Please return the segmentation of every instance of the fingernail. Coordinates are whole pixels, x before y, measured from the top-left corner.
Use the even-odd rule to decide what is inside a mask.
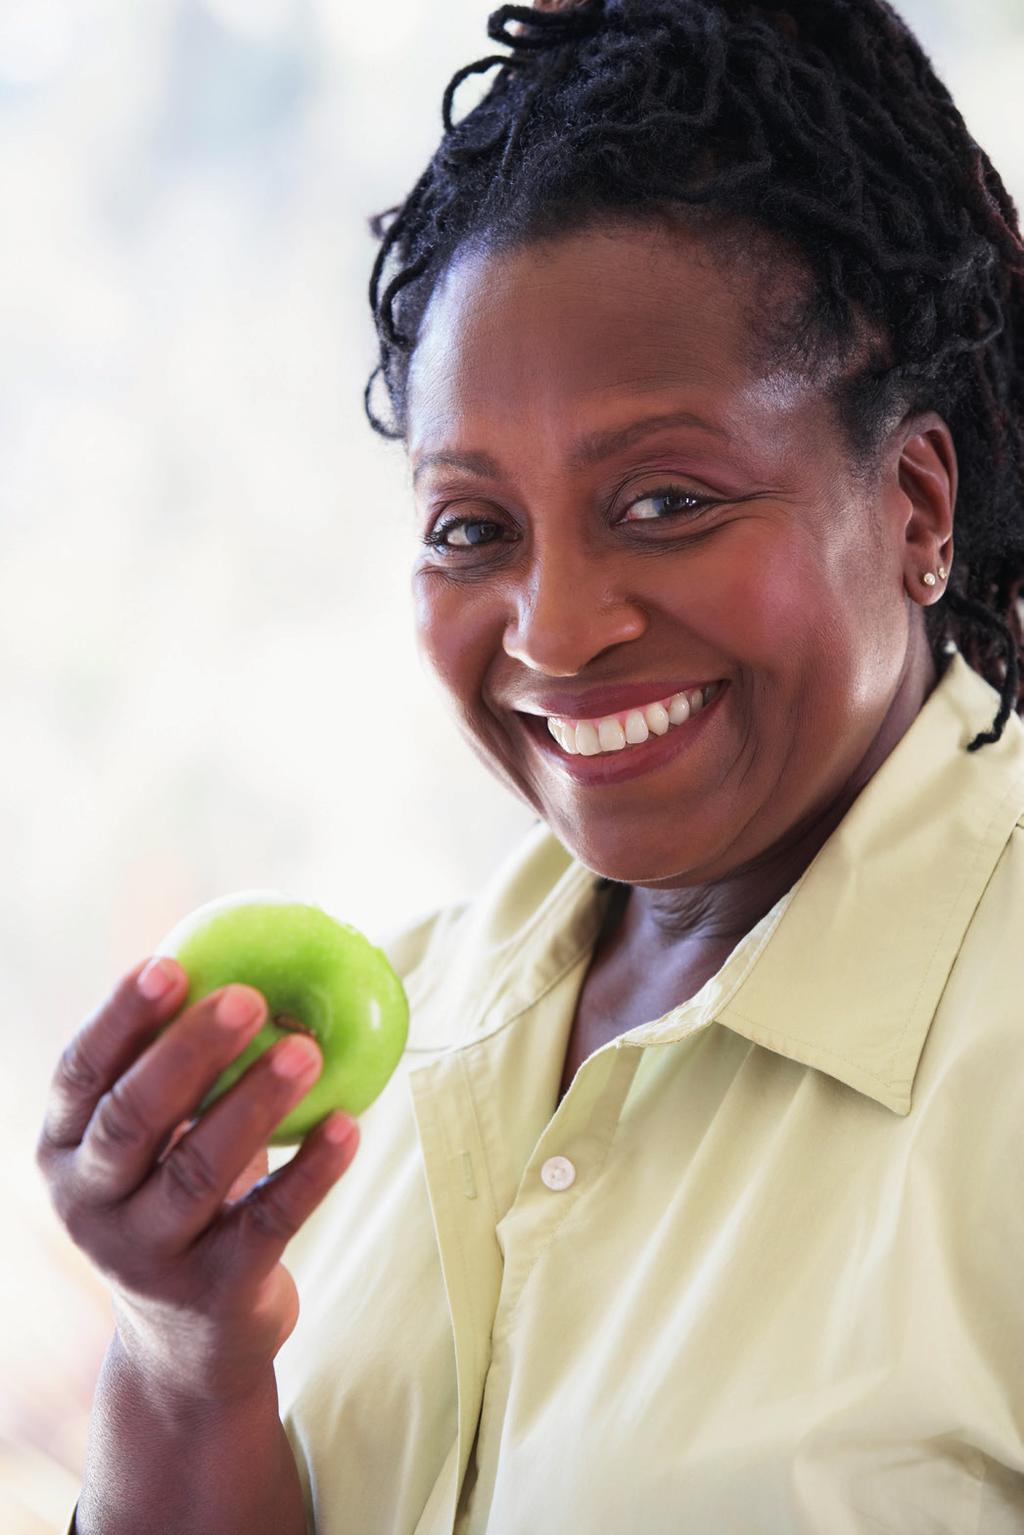
[[[150,1001],[157,1001],[171,990],[175,983],[176,975],[160,959],[151,959],[137,979],[137,987],[142,996]]]
[[[297,1078],[318,1073],[321,1066],[321,1056],[315,1045],[310,1041],[300,1036],[293,1036],[276,1047],[271,1056],[272,1069],[279,1075],[290,1078]]]
[[[351,1118],[333,1115],[326,1122],[323,1133],[325,1138],[334,1145],[340,1146],[346,1144],[356,1133],[356,1124]]]
[[[264,1011],[261,997],[251,989],[232,985],[223,994],[216,1005],[215,1014],[217,1022],[229,1028],[242,1028],[255,1020]]]

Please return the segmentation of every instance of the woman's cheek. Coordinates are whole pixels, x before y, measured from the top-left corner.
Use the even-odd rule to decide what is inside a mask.
[[[494,632],[493,605],[474,600],[473,594],[448,584],[433,573],[418,575],[414,583],[414,628],[417,645],[424,660],[446,690],[459,702],[472,708],[474,695],[478,695],[489,663],[489,635]]]
[[[454,603],[435,573],[416,571],[412,583],[414,634],[419,652],[430,669],[447,688],[451,686],[451,671],[453,662],[458,653],[459,633],[457,625],[451,622]]]
[[[677,582],[669,608],[674,609],[680,621],[701,645],[702,657],[720,660],[728,671],[729,665],[774,671],[783,656],[792,660],[808,625],[808,591],[798,572],[783,560],[771,555],[738,557],[738,541],[734,541],[730,550],[723,548],[720,560],[695,562]]]

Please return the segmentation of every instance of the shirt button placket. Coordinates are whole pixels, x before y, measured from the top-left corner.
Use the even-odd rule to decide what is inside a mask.
[[[568,1188],[574,1183],[576,1176],[576,1170],[574,1165],[568,1158],[561,1156],[554,1156],[547,1159],[543,1164],[540,1171],[541,1178],[546,1187],[553,1191],[562,1191]]]

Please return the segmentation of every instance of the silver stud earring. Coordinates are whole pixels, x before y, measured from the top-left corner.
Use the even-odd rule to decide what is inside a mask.
[[[923,582],[930,587],[934,587],[937,583],[936,577],[932,572],[924,573]]]
[[[939,576],[944,582],[947,578],[948,573],[945,567],[940,565],[939,570]]]

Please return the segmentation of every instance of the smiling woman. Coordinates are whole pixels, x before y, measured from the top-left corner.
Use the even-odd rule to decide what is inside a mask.
[[[472,899],[436,910],[383,945],[410,998],[410,1042],[397,1073],[361,1121],[359,1157],[286,1247],[301,1306],[276,1359],[284,1450],[270,1387],[201,1413],[203,1461],[230,1479],[229,1442],[247,1444],[245,1535],[260,1515],[251,1469],[265,1466],[275,1528],[329,1535],[610,1535],[757,1530],[758,1535],[1005,1535],[1024,1526],[1023,1308],[1024,1029],[1021,1024],[1024,822],[1020,588],[1024,577],[1024,254],[1014,205],[911,34],[882,0],[587,0],[494,11],[487,33],[511,49],[458,70],[443,96],[443,142],[406,200],[372,222],[382,242],[369,287],[381,354],[365,398],[372,425],[407,451],[420,536],[411,577],[417,640],[472,751],[539,819],[530,834]],[[139,1469],[111,1430],[144,1391],[100,1405],[80,1531],[124,1529],[102,1491]],[[197,1413],[146,1417],[147,1455],[183,1456]],[[492,88],[461,122],[451,114],[461,80],[498,65]],[[371,403],[380,378],[392,420]]]
[[[1015,1297],[1024,1239],[1018,1199],[1003,1200],[1001,1170],[1022,1165],[1018,934],[1024,917],[1024,735],[1019,718],[1024,516],[1021,361],[1024,260],[1014,206],[914,40],[887,5],[811,0],[779,10],[735,0],[590,0],[578,6],[498,9],[487,31],[513,50],[460,69],[445,92],[443,143],[406,201],[372,222],[382,243],[369,288],[382,354],[365,396],[370,423],[407,449],[422,541],[411,580],[419,643],[473,752],[540,820],[537,836],[473,903],[429,920],[406,952],[417,1050],[442,1054],[410,1078],[414,1115],[398,1099],[364,1151],[364,1185],[309,1244],[306,1337],[286,1357],[287,1423],[318,1529],[340,1532],[357,1483],[363,1529],[510,1534],[537,1530],[1008,1531],[1024,1521],[1024,1325]],[[371,1261],[414,1275],[367,1302],[346,1272],[323,1279],[329,1243],[347,1247],[398,1170],[427,1189],[376,1220]],[[418,1424],[404,1440],[402,1477],[365,1474],[400,1420]],[[501,68],[479,106],[455,123],[453,94],[470,72]],[[384,1315],[416,1325],[418,1345],[397,1376]],[[312,1359],[328,1317],[356,1316],[322,1368]],[[388,1367],[389,1417],[365,1418],[372,1380]],[[359,1465],[338,1448],[359,1411]],[[346,1375],[347,1339],[359,1334],[363,1366]],[[372,405],[375,378],[386,385],[390,423]]]
[[[643,907],[666,939],[686,935],[685,969],[692,977],[699,934],[711,938],[716,969],[722,939],[740,937],[784,890],[912,720],[935,682],[935,665],[913,594],[921,572],[951,558],[956,461],[948,427],[934,411],[905,420],[875,467],[852,461],[828,392],[786,367],[767,370],[750,341],[752,315],[745,287],[698,234],[633,226],[582,231],[509,251],[461,257],[441,277],[421,326],[407,388],[410,458],[444,451],[419,477],[418,496],[427,543],[413,575],[421,647],[456,705],[460,725],[485,762],[537,811],[563,844],[603,876],[643,888]],[[633,746],[614,732],[601,750],[600,719],[712,683],[724,687],[715,709]],[[540,748],[528,716],[571,722],[577,755]],[[626,947],[641,969],[658,965],[669,1006],[682,980],[660,941],[653,948]],[[476,528],[488,537],[459,543]]]

